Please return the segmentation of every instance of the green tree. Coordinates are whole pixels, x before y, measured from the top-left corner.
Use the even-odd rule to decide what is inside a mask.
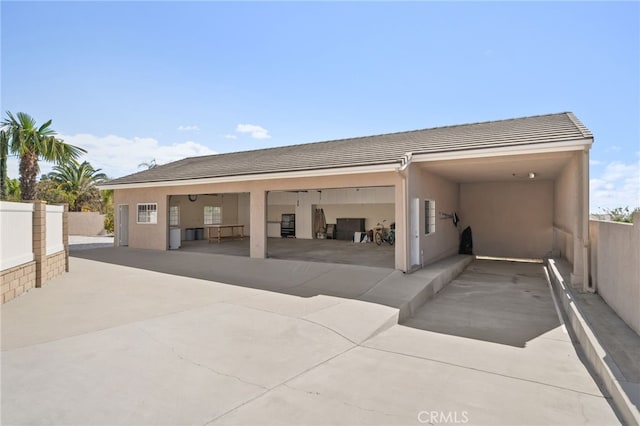
[[[100,169],[94,169],[92,165],[86,161],[80,163],[74,160],[66,163],[55,166],[52,171],[46,177],[57,185],[57,188],[67,193],[69,201],[69,211],[98,210],[102,210],[103,197],[95,185],[108,180],[106,174],[100,172]]]
[[[625,207],[618,207],[611,209],[603,209],[607,215],[609,215],[610,220],[618,222],[631,223],[633,222],[633,214],[640,211],[640,207],[632,210],[627,206]]]
[[[82,153],[86,153],[84,149],[65,143],[56,137],[56,133],[51,127],[52,119],[38,127],[34,118],[24,112],[18,112],[15,116],[7,110],[7,117],[2,121],[0,130],[5,133],[7,153],[12,153],[20,156],[20,166],[19,164],[21,194],[22,200],[32,200],[36,198],[36,178],[39,171],[38,161],[41,160],[61,164],[67,161],[76,159]]]
[[[49,204],[60,204],[65,203],[71,205],[73,200],[69,193],[58,187],[58,184],[50,179],[45,175],[43,175],[36,185],[36,199],[47,202]]]
[[[6,200],[11,201],[20,201],[21,198],[20,193],[20,184],[18,179],[14,179],[8,178],[5,183],[6,193]]]

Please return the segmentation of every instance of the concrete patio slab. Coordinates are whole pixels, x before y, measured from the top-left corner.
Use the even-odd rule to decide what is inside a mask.
[[[143,424],[202,424],[247,400],[264,392],[263,388],[217,372],[182,356],[135,326],[122,326],[44,344],[2,352],[2,425],[29,424],[123,425]]]
[[[548,385],[402,354],[357,347],[288,382],[283,386],[252,401],[216,420],[212,424],[236,425],[299,424],[420,424],[419,416],[428,423],[432,412],[456,418],[460,424],[465,417],[472,424],[528,425],[537,424],[616,424],[617,420],[604,398],[600,395],[571,391]],[[432,424],[455,422],[451,421],[438,421]],[[295,409],[302,406],[306,409]]]
[[[560,326],[529,328],[520,320],[522,345],[494,341],[492,333],[471,337],[429,330],[427,311],[447,303],[449,285],[415,313],[422,321],[418,326],[394,325],[400,310],[387,304],[327,295],[334,290],[322,277],[335,277],[338,291],[355,277],[369,277],[371,288],[402,288],[406,276],[385,269],[274,260],[254,263],[254,259],[227,256],[123,250],[95,249],[90,256],[104,255],[108,262],[124,257],[125,263],[143,263],[143,269],[72,257],[70,273],[2,307],[2,424],[297,424],[418,424],[434,415],[466,417],[470,424],[617,424],[616,415],[589,375]],[[477,291],[458,292],[458,298],[487,297],[489,281],[496,286],[519,288],[509,293],[496,292],[511,314],[510,303],[544,293],[532,290],[536,277],[525,268],[474,263],[466,269],[480,281]],[[235,272],[234,285],[218,282],[230,266]],[[550,310],[536,305],[531,314],[550,311],[558,321],[549,293],[546,297]],[[470,319],[462,315],[448,317],[462,329]],[[350,295],[361,292],[360,283],[347,288]],[[294,291],[307,291],[306,298],[287,293]],[[399,292],[410,298],[417,293],[405,289]],[[174,275],[185,270],[198,278]],[[421,292],[413,275],[411,289]],[[470,286],[463,273],[460,286]],[[484,314],[470,309],[465,315]],[[360,276],[352,268],[364,268]],[[490,301],[487,309],[498,309]]]
[[[166,274],[75,258],[71,258],[70,272],[52,280],[44,287],[22,295],[19,302],[2,305],[2,349],[6,350],[37,344],[104,329],[145,319],[169,314],[224,301],[247,297],[259,293],[254,289]]]
[[[353,343],[325,327],[306,321],[245,307],[223,303],[173,315],[149,320],[136,325],[156,341],[165,345],[178,355],[225,375],[235,377],[244,382],[255,384],[264,388],[271,388],[352,347]]]

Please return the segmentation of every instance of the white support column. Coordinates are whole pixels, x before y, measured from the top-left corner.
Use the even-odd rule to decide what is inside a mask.
[[[250,257],[255,258],[266,258],[267,250],[267,232],[266,228],[267,210],[267,193],[263,190],[252,190],[250,194],[250,227],[251,231],[250,244]]]

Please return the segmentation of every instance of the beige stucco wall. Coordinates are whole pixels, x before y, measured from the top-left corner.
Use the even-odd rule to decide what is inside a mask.
[[[462,227],[471,226],[473,237],[474,254],[491,256],[540,259],[551,252],[553,240],[553,213],[554,209],[553,182],[540,180],[475,183],[465,183],[460,185],[460,216]]]
[[[95,236],[105,233],[104,224],[105,215],[95,212],[68,212],[69,230],[69,235]]]
[[[167,223],[168,205],[168,195],[167,188],[158,187],[160,188],[140,188],[114,191],[114,205],[116,206],[115,223],[115,233],[119,232],[119,223],[118,206],[123,205],[128,205],[128,246],[134,248],[142,248],[164,250],[168,249],[168,227]],[[157,224],[137,224],[137,203],[157,203]],[[116,242],[119,241],[116,234]]]
[[[420,199],[420,211],[418,221],[420,228],[419,238],[421,251],[420,256],[422,261],[425,265],[457,253],[459,246],[459,231],[453,224],[451,219],[440,219],[440,213],[452,214],[454,212],[460,214],[459,207],[459,185],[431,172],[414,167],[411,174],[410,194],[412,199],[416,197]],[[426,198],[436,202],[435,232],[428,235],[425,234],[425,210],[424,202]]]
[[[573,264],[574,260],[574,238],[577,234],[579,222],[578,220],[579,194],[578,188],[579,180],[579,158],[576,154],[565,167],[554,183],[554,250],[562,257],[563,257]]]
[[[640,213],[636,213],[634,217],[634,224],[599,221],[590,221],[591,261],[590,270],[592,282],[600,295],[607,303],[636,333],[640,334],[640,261]]]
[[[554,185],[554,235],[553,254],[564,258],[572,263],[571,284],[576,285],[582,285],[585,290],[589,281],[584,277],[588,275],[588,248],[589,244],[588,219],[589,191],[588,187],[589,175],[589,151],[576,151],[569,162],[555,180]]]
[[[395,207],[395,219],[398,238],[396,246],[396,268],[404,270],[405,266],[404,211],[403,197],[401,192],[402,178],[398,172],[378,172],[341,175],[283,179],[266,179],[243,182],[239,182],[131,189],[118,189],[114,191],[114,205],[129,205],[129,229],[128,242],[130,247],[166,250],[168,246],[168,228],[167,221],[168,207],[167,200],[170,195],[250,193],[251,257],[266,257],[266,226],[267,212],[266,195],[268,191],[283,191],[305,189],[313,189],[393,186],[396,200]],[[136,224],[136,203],[158,203],[158,224]]]

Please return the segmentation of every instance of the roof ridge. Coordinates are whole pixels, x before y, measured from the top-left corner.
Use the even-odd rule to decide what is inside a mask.
[[[299,143],[294,144],[263,148],[252,149],[243,151],[238,151],[200,156],[187,157],[182,160],[187,160],[193,158],[202,158],[235,154],[265,151],[302,146],[316,145],[330,143],[340,142],[386,136],[404,134],[408,134],[426,131],[453,128],[484,124],[488,124],[536,118],[567,114],[571,120],[571,115],[576,120],[572,120],[584,136],[586,128],[571,112],[561,112],[557,113],[552,113],[542,114],[495,120],[489,120],[469,123],[448,125],[426,128],[393,132],[368,135],[320,141]],[[578,121],[579,125],[575,122]]]

